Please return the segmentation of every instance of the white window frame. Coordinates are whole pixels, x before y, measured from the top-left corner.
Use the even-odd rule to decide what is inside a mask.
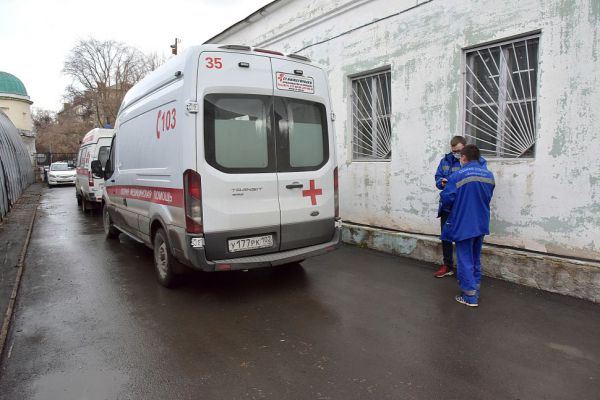
[[[391,128],[392,105],[391,100],[391,70],[390,65],[370,72],[349,77],[350,98],[351,144],[350,149],[352,162],[391,162],[391,143],[392,139]],[[365,93],[369,93],[371,100],[370,104],[363,103],[355,92],[355,83]],[[370,129],[371,141],[365,141],[359,137],[359,127]],[[373,93],[383,96],[382,84],[386,85],[388,98],[384,101],[379,97],[373,103]],[[371,78],[368,85],[363,81]],[[386,100],[389,108],[385,109]],[[380,104],[384,104],[382,109]]]
[[[473,85],[469,80],[470,75],[474,75],[470,55],[490,53],[492,49],[501,51],[500,63],[491,65],[497,69],[488,70],[490,77],[495,76],[499,77],[497,86],[498,90],[498,99],[486,104],[482,100],[491,95],[481,92],[481,97],[478,97],[479,106],[490,105],[496,106],[499,111],[495,112],[497,120],[495,131],[497,144],[488,143],[497,147],[495,151],[482,151],[482,155],[489,158],[523,160],[534,159],[537,147],[539,108],[539,74],[541,33],[535,32],[482,45],[463,48],[463,91],[461,95],[462,109],[462,131],[469,142],[477,144],[478,141],[485,142],[481,137],[477,138],[472,133],[475,129],[468,120],[473,101],[468,97]],[[535,93],[523,93],[523,98],[510,99],[510,90],[516,91],[514,83],[517,79],[523,79],[520,73],[514,82],[507,81],[507,60],[511,58],[515,51],[515,44],[533,40],[537,40],[537,62],[535,69],[529,68],[522,70],[512,71],[513,77],[515,73],[535,72],[536,86],[531,85],[531,77],[528,77],[530,89],[535,88]],[[525,105],[525,111],[519,108],[521,112],[513,111],[506,106],[516,104]],[[487,125],[488,132],[492,131],[492,126]],[[507,144],[506,137],[512,142]],[[530,147],[530,152],[524,149]],[[508,122],[511,117],[513,122]]]

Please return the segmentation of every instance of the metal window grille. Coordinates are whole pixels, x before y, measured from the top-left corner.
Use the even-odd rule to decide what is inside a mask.
[[[533,157],[537,131],[536,126],[538,56],[539,37],[528,37],[492,46],[466,51],[466,65],[465,136],[471,138],[485,156],[509,158]]]
[[[391,125],[390,121],[391,109],[391,74],[389,70],[365,76],[358,77],[352,80],[352,90],[353,160],[358,161],[389,160],[391,156]]]

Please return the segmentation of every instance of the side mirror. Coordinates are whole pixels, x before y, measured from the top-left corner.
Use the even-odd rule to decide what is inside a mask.
[[[91,170],[93,175],[97,177],[104,177],[102,165],[100,160],[93,160],[91,163]]]

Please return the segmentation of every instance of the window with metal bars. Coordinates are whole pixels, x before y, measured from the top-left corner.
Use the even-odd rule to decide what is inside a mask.
[[[530,36],[494,45],[474,49],[466,51],[466,64],[465,135],[480,148],[482,154],[489,157],[512,158],[522,158],[533,157],[537,134],[536,126],[538,55],[539,36]]]
[[[387,70],[352,79],[352,101],[353,161],[379,161],[391,160],[391,125],[390,121],[391,111],[391,72]]]

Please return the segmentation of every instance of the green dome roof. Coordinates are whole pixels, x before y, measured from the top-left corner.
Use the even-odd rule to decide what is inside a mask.
[[[0,71],[0,93],[14,94],[28,97],[26,89],[22,81],[15,76],[9,73]]]

